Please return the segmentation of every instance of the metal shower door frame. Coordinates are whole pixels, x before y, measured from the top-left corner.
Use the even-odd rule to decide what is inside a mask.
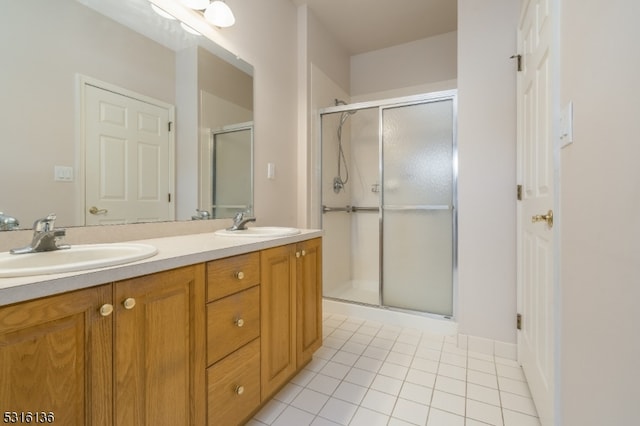
[[[458,239],[457,206],[458,166],[457,127],[457,89],[410,96],[342,105],[323,108],[318,111],[319,123],[322,123],[322,115],[376,108],[378,109],[378,141],[379,157],[378,172],[382,194],[379,198],[378,212],[379,228],[379,272],[378,307],[386,309],[442,319],[443,318],[456,320],[458,292]],[[388,306],[383,304],[383,259],[384,255],[383,240],[384,222],[383,218],[384,214],[383,210],[384,192],[382,183],[384,178],[384,160],[383,139],[384,133],[383,112],[387,109],[405,107],[448,100],[452,101],[452,187],[452,246],[453,250],[452,269],[452,315],[448,316]],[[445,206],[423,206],[427,209],[443,209]],[[322,141],[322,125],[319,125],[319,140]],[[322,227],[322,201],[319,206]],[[320,170],[322,170],[322,154],[320,157]],[[347,302],[361,304],[361,303],[347,300]]]

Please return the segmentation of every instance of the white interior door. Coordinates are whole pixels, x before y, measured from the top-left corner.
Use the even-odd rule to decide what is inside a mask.
[[[551,216],[554,209],[554,195],[557,179],[554,164],[553,109],[553,29],[550,0],[522,0],[521,18],[519,23],[518,38],[519,51],[522,56],[522,71],[518,73],[518,171],[519,181],[522,186],[521,199],[518,203],[518,311],[521,316],[521,325],[518,335],[518,358],[525,372],[542,425],[554,425],[554,359],[556,355],[554,349],[554,294],[556,251],[554,236],[557,224],[551,224]]]
[[[169,122],[170,112],[167,108],[87,84],[85,88],[84,106],[85,152],[85,221],[86,225],[131,223],[172,220],[174,216],[172,194],[173,155],[170,148]]]

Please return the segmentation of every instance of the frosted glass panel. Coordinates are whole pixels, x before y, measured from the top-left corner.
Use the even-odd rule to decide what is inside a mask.
[[[408,106],[389,108],[383,110],[383,268],[383,305],[452,316],[453,269],[453,100],[444,100]]]
[[[385,210],[383,234],[384,245],[383,262],[383,305],[444,315],[452,315],[452,273],[453,249],[451,212],[447,210],[415,211],[404,210],[390,211]]]
[[[453,104],[452,100],[448,100],[409,106],[387,109],[383,110],[384,194],[384,204],[389,205],[450,205],[452,198],[453,176],[452,172]]]

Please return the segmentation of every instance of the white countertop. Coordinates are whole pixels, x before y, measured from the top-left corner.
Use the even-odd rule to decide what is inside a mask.
[[[208,261],[306,240],[322,236],[322,230],[302,230],[300,234],[288,237],[270,238],[244,238],[215,236],[211,233],[206,233],[132,241],[127,242],[149,244],[154,246],[159,250],[155,256],[142,260],[121,265],[75,272],[12,278],[0,278],[0,306],[99,285]]]

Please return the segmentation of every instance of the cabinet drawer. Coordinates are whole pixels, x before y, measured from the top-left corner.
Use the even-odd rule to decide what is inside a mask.
[[[210,303],[206,306],[207,324],[207,366],[212,364],[254,339],[260,335],[260,286],[255,286],[249,289]]]
[[[227,425],[238,425],[257,408],[260,403],[260,338],[255,340],[223,359],[207,370],[208,412],[208,424],[212,426]]]
[[[259,253],[251,253],[209,262],[207,263],[207,301],[213,301],[253,286],[259,284],[260,268]]]

